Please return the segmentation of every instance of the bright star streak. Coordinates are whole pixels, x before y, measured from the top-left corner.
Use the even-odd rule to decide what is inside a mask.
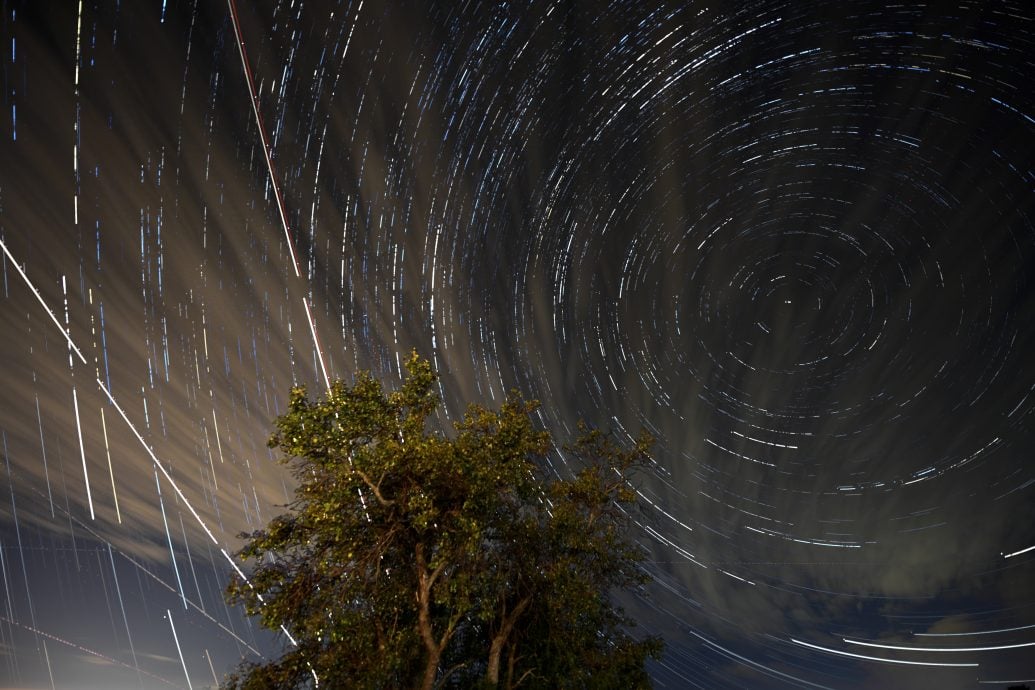
[[[1004,558],[1009,558],[1029,552],[1035,549],[1035,545],[1004,555]]]
[[[947,637],[968,636],[992,634],[1035,628],[1035,624],[1015,627],[992,630],[968,632],[950,633],[915,633],[914,636],[921,637]]]
[[[894,650],[924,652],[966,652],[991,651],[1009,649],[1014,649],[1035,646],[1035,642],[1021,643],[1005,645],[987,646],[952,648],[924,647],[918,647],[899,645],[891,645],[879,643],[841,638],[845,643],[875,648]]]
[[[820,651],[836,655],[885,663],[917,666],[938,667],[978,667],[978,663],[956,663],[922,662],[890,659],[857,654],[828,648],[798,640],[793,638],[789,638],[793,643]]]
[[[192,690],[193,688],[190,679],[189,673],[187,669],[173,621],[171,611],[167,609],[167,619],[169,620],[177,650],[184,671],[188,686]]]

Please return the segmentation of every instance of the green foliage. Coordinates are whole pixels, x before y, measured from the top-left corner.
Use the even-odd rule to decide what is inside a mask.
[[[264,664],[243,664],[225,683],[232,688],[296,688],[312,686],[316,674],[322,687],[377,688],[432,687],[617,688],[649,687],[644,660],[661,652],[658,639],[636,640],[625,631],[634,624],[610,600],[611,591],[647,582],[640,552],[630,538],[629,512],[637,500],[629,476],[647,463],[651,439],[644,434],[630,450],[617,447],[608,435],[580,426],[580,437],[564,450],[584,467],[571,479],[554,479],[545,461],[557,451],[548,433],[535,429],[531,416],[538,406],[512,393],[497,412],[472,405],[449,437],[427,427],[437,405],[436,376],[429,363],[414,353],[406,364],[408,374],[399,390],[387,393],[369,374],[361,374],[351,388],[337,381],[322,400],[310,401],[303,388],[292,389],[288,412],[278,419],[269,445],[281,449],[298,485],[288,511],[249,536],[239,556],[251,564],[250,586],[235,576],[226,595],[271,630],[286,629],[297,642],[280,659]]]

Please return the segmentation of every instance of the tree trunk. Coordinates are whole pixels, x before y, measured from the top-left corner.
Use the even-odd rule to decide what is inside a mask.
[[[509,614],[505,615],[500,630],[492,640],[488,660],[486,679],[493,687],[497,687],[499,682],[500,660],[503,648],[517,620],[530,603],[532,596],[525,596]]]
[[[431,587],[434,576],[429,576],[424,551],[423,544],[417,543],[415,551],[418,570],[418,589],[417,593],[418,613],[418,630],[426,650],[427,658],[423,679],[420,688],[424,690],[432,690],[437,672],[438,665],[441,653],[441,648],[436,642],[433,635],[430,614],[430,595]]]
[[[508,659],[506,683],[507,690],[511,690],[513,687],[513,678],[514,668],[517,656],[516,653],[516,649],[517,643],[515,642],[510,645],[508,653]]]
[[[424,674],[421,685],[421,690],[433,690],[435,681],[437,674],[440,656],[437,649],[435,652],[429,652]]]
[[[491,644],[486,675],[488,682],[494,687],[498,686],[500,658],[505,638],[499,634],[493,639]]]

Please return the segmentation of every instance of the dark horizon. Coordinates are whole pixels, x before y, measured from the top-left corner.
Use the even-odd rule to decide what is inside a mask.
[[[346,2],[238,3],[237,12],[263,126],[259,132],[227,2],[44,3],[2,2],[0,174],[3,481],[0,491],[0,688],[210,687],[243,658],[275,654],[281,643],[221,600],[239,532],[261,528],[290,499],[290,477],[264,443],[294,384],[318,394],[326,381],[368,369],[392,386],[411,348],[430,358],[441,375],[444,426],[470,401],[496,407],[511,387],[543,402],[541,424],[565,440],[581,419],[625,437],[645,427],[656,436],[657,471],[639,486],[650,516],[640,534],[656,582],[624,604],[645,632],[664,636],[667,654],[650,668],[657,688],[998,688],[1035,683],[1035,461],[1035,26],[1035,9],[1015,2],[961,2],[943,8],[783,1],[740,4],[609,2]]]

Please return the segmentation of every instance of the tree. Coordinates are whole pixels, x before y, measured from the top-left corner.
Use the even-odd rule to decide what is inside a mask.
[[[580,438],[564,450],[583,467],[570,479],[557,478],[548,461],[559,452],[548,433],[535,428],[531,416],[539,406],[512,392],[497,412],[473,405],[448,436],[429,427],[437,405],[436,376],[429,363],[414,353],[406,363],[407,375],[398,391],[388,392],[366,372],[350,387],[337,381],[323,398],[310,402],[303,387],[292,389],[288,412],[279,418],[269,446],[281,449],[298,484],[288,512],[273,519],[265,529],[249,534],[239,556],[251,565],[250,583],[235,575],[227,589],[228,602],[240,603],[268,629],[285,631],[294,642],[280,658],[263,664],[244,663],[226,681],[233,688],[293,688],[309,686],[363,688],[629,688],[650,686],[643,664],[662,647],[657,638],[635,639],[627,631],[634,624],[612,601],[612,591],[646,583],[650,578],[640,565],[645,553],[632,541],[630,512],[637,501],[629,478],[649,462],[650,437],[643,433],[631,449],[622,449],[606,434],[580,426]]]

